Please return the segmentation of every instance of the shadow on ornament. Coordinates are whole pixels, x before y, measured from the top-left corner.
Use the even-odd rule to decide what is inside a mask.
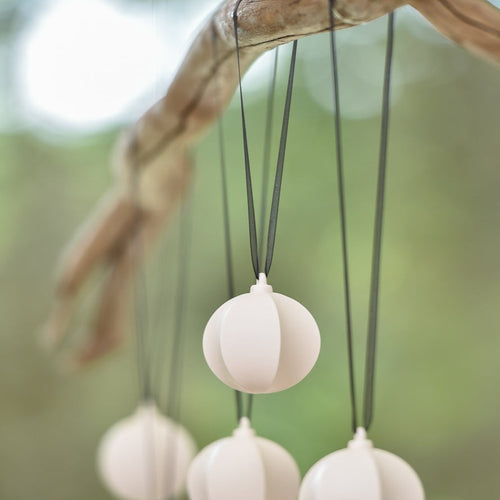
[[[113,495],[122,500],[164,500],[171,499],[185,490],[185,484],[188,467],[196,452],[196,445],[187,431],[179,424],[161,414],[153,403],[144,403],[139,406],[133,415],[118,422],[111,427],[102,438],[97,453],[97,467],[102,480]]]
[[[281,294],[273,292],[272,287],[268,285],[265,274],[261,273],[256,285],[252,286],[249,293],[232,298],[215,311],[206,326],[203,338],[203,347],[205,358],[209,366],[218,378],[233,389],[253,394],[279,392],[299,383],[313,367],[318,357],[321,343],[318,326],[309,311],[297,301]]]
[[[239,427],[233,432],[233,436],[219,440],[207,446],[196,456],[189,469],[187,483],[190,500],[296,500],[300,482],[300,474],[297,466],[291,455],[282,447],[270,440],[256,436],[255,431],[251,428],[249,419],[245,417],[241,419]]]
[[[318,461],[309,471],[304,478],[298,500],[424,500],[425,496],[422,484],[414,470],[403,460],[397,456],[386,451],[374,448],[371,441],[366,438],[366,431],[362,428],[358,428],[353,440],[349,442],[347,448],[330,454]]]

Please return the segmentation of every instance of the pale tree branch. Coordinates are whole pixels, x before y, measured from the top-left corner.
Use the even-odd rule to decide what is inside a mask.
[[[484,0],[410,0],[409,4],[422,13],[443,35],[472,52],[486,59],[499,63],[500,59],[500,10]]]
[[[116,185],[85,226],[76,236],[61,259],[54,308],[45,329],[45,340],[55,346],[66,334],[78,292],[93,269],[102,263],[110,269],[87,340],[73,356],[77,364],[85,364],[113,349],[122,341],[126,327],[126,315],[138,260],[130,251],[135,214],[140,210],[141,231],[147,246],[151,246],[160,231],[167,223],[189,184],[190,174],[189,149],[199,137],[223,112],[231,99],[237,84],[233,14],[237,0],[224,1],[196,37],[168,91],[119,141],[115,154]],[[243,0],[237,11],[241,62],[243,71],[262,53],[284,43],[330,30],[329,0]],[[410,4],[424,15],[440,32],[469,50],[495,62],[500,62],[500,11],[483,0],[409,0]],[[405,4],[407,0],[336,0],[334,12],[335,28],[342,29],[371,21]],[[138,180],[140,196],[140,208],[134,201],[131,178],[134,166],[139,168]]]

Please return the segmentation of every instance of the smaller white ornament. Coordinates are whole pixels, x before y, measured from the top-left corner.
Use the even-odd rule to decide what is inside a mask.
[[[203,338],[203,349],[206,361],[211,369],[218,378],[233,389],[249,393],[270,393],[284,390],[300,382],[310,371],[318,358],[321,342],[318,326],[309,311],[296,300],[275,292],[267,283],[265,274],[261,273],[257,282],[248,293],[232,298],[215,311],[206,325]]]
[[[415,471],[403,460],[397,456],[386,451],[374,448],[371,441],[366,438],[366,431],[362,428],[358,428],[353,440],[348,443],[348,448],[330,454],[318,461],[307,473],[302,483],[298,500],[426,500],[422,484]]]
[[[165,500],[173,498],[185,489],[185,483],[188,467],[196,452],[196,446],[190,435],[181,425],[162,415],[153,403],[146,403],[139,406],[133,415],[118,422],[111,427],[102,438],[97,453],[97,466],[102,480],[113,495],[122,500]]]
[[[251,428],[249,420],[245,417],[241,419],[239,427],[233,432],[233,436],[219,440],[209,445],[200,452],[193,461],[189,469],[187,481],[188,492],[190,500],[296,500],[300,482],[300,475],[298,467],[291,455],[282,447],[270,440],[256,436],[255,431]]]

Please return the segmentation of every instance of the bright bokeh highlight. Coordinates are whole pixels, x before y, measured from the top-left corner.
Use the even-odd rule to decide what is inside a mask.
[[[171,74],[177,61],[169,51],[167,40],[161,36],[152,18],[146,10],[128,7],[105,0],[57,0],[40,15],[25,32],[19,47],[18,85],[22,105],[26,114],[37,121],[48,120],[52,125],[76,128],[98,128],[137,113],[144,105],[144,96],[152,92],[160,75]]]

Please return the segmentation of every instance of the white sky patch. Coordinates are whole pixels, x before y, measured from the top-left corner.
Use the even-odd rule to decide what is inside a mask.
[[[46,121],[51,127],[93,131],[112,124],[137,118],[166,87],[185,50],[181,47],[193,26],[179,21],[179,16],[173,4],[171,14],[166,10],[152,12],[151,5],[131,6],[109,0],[53,0],[48,2],[22,36],[18,49],[17,83],[20,100],[27,118],[42,126]]]

